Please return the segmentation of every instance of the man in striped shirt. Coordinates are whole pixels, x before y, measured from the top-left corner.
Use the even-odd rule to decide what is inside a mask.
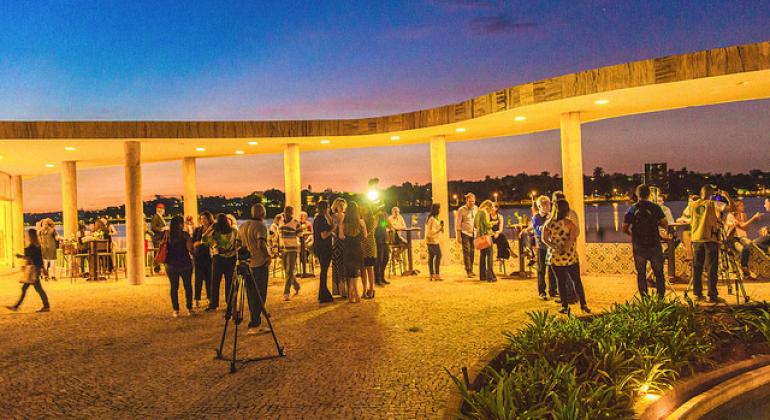
[[[300,224],[299,220],[293,218],[294,210],[292,206],[287,206],[284,211],[284,218],[282,223],[279,228],[279,232],[283,249],[283,256],[282,260],[284,269],[285,284],[284,293],[284,301],[290,300],[290,294],[292,285],[295,291],[294,295],[299,294],[300,286],[296,279],[295,274],[298,254],[300,247],[298,235],[300,231]]]

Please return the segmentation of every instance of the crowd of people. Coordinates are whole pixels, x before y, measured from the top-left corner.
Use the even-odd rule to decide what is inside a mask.
[[[166,223],[164,206],[159,203],[147,229],[155,250],[164,249],[163,261],[157,261],[153,268],[158,273],[163,263],[170,286],[172,316],[179,317],[179,286],[184,289],[186,314],[194,314],[197,310],[214,311],[220,307],[220,290],[224,282],[224,301],[231,295],[240,246],[248,250],[251,279],[245,286],[252,315],[248,331],[259,332],[261,321],[260,312],[266,298],[270,266],[280,260],[284,278],[283,299],[289,301],[300,292],[299,267],[318,260],[319,278],[318,302],[331,303],[336,295],[353,303],[375,298],[375,287],[388,285],[385,274],[390,258],[401,258],[407,241],[401,234],[407,227],[398,207],[392,207],[389,214],[381,207],[338,198],[332,202],[319,201],[312,222],[304,211],[295,218],[295,209],[288,205],[267,227],[265,206],[256,203],[251,210],[251,218],[239,227],[233,215],[202,212],[197,221],[176,216]],[[751,277],[748,266],[750,249],[753,245],[766,253],[770,244],[767,225],[762,227],[758,239],[748,239],[747,227],[770,221],[770,197],[764,200],[765,212],[747,217],[743,203],[710,185],[703,186],[699,196],[691,196],[680,219],[674,219],[661,194],[643,183],[635,191],[636,200],[623,217],[622,231],[631,237],[638,292],[642,296],[648,296],[647,264],[651,269],[657,295],[664,298],[667,285],[663,269],[665,260],[662,245],[671,234],[670,225],[680,223],[686,226],[680,239],[693,265],[692,287],[697,300],[705,300],[701,275],[706,271],[708,300],[716,303],[724,301],[718,296],[717,280],[720,245],[725,244],[739,256],[740,267],[745,277]],[[531,247],[533,264],[537,264],[537,293],[544,300],[553,299],[562,306],[561,313],[569,313],[571,304],[578,303],[583,313],[590,313],[581,278],[579,258],[576,243],[581,231],[577,216],[560,190],[550,197],[540,195],[533,202],[531,222],[520,231],[520,239]],[[455,238],[462,249],[463,263],[467,278],[475,278],[474,267],[475,253],[479,251],[478,280],[485,282],[496,282],[493,251],[497,251],[496,260],[506,260],[513,255],[504,232],[504,220],[495,201],[485,200],[477,207],[475,194],[467,193],[464,204],[454,212]],[[27,246],[21,258],[27,260],[26,279],[19,301],[8,308],[17,310],[29,287],[34,286],[44,303],[43,312],[51,307],[39,280],[56,278],[56,254],[62,240],[51,219],[42,219],[35,228],[27,231]],[[442,237],[448,234],[439,203],[433,203],[423,226],[427,251],[429,281],[441,281]],[[99,219],[89,226],[81,222],[77,236],[79,248],[92,237],[109,238],[115,235],[115,229],[105,220]]]

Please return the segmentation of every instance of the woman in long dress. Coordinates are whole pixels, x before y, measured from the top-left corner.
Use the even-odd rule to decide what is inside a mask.
[[[344,262],[344,245],[340,235],[341,226],[344,221],[347,202],[341,198],[337,198],[332,205],[333,217],[332,215],[333,235],[332,258],[332,294],[347,297],[347,285]]]
[[[497,249],[497,260],[508,260],[511,256],[511,251],[510,246],[504,232],[505,227],[504,218],[499,212],[499,206],[495,202],[490,209],[490,222],[492,226],[492,235],[493,241]]]
[[[358,282],[364,268],[364,257],[363,242],[367,235],[366,225],[360,216],[359,208],[357,202],[351,202],[346,211],[344,220],[340,227],[340,237],[344,243],[344,264],[347,281],[348,297],[350,303],[360,303],[360,299],[358,291]]]

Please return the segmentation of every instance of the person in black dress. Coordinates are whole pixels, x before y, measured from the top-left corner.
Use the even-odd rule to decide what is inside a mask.
[[[193,266],[191,257],[192,245],[192,241],[190,236],[184,229],[184,219],[180,216],[174,216],[170,222],[170,227],[167,234],[167,246],[166,273],[170,282],[170,294],[173,311],[171,315],[175,318],[178,317],[179,311],[178,293],[180,278],[183,284],[186,301],[186,309],[187,315],[192,315],[192,303],[193,299],[192,276]]]
[[[26,233],[26,237],[27,245],[24,249],[24,254],[17,254],[17,258],[24,258],[27,264],[25,281],[22,287],[20,298],[15,305],[6,307],[13,311],[17,311],[24,300],[29,287],[32,286],[39,295],[44,306],[36,312],[50,312],[50,307],[47,295],[40,282],[40,274],[43,268],[43,259],[40,244],[36,229],[29,229]]]
[[[497,260],[508,260],[511,256],[511,251],[510,246],[504,232],[505,227],[504,220],[504,216],[499,213],[499,205],[495,202],[490,209],[490,222],[492,226],[492,235],[493,241],[497,249]]]
[[[333,228],[327,201],[320,201],[317,206],[317,213],[314,218],[313,225],[313,238],[315,253],[319,260],[320,264],[320,281],[318,299],[320,303],[325,303],[332,302],[333,298],[328,288],[328,273],[332,258],[332,234]]]

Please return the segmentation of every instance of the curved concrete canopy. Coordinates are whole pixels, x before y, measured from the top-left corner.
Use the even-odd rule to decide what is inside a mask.
[[[77,160],[79,168],[119,165],[123,162],[123,141],[131,138],[142,141],[142,162],[177,160],[187,156],[209,157],[234,155],[237,149],[249,154],[281,153],[285,143],[298,143],[303,150],[316,150],[425,143],[433,136],[445,135],[448,141],[462,141],[523,134],[559,128],[560,114],[579,111],[584,122],[635,114],[737,101],[770,98],[770,41],[715,49],[614,65],[542,80],[497,91],[458,103],[420,111],[363,119],[290,121],[219,121],[215,122],[183,121],[100,121],[78,122],[56,121],[0,121],[0,171],[28,176],[59,172],[60,161]],[[75,151],[65,151],[64,147],[75,147]],[[195,151],[200,146],[206,151]]]

